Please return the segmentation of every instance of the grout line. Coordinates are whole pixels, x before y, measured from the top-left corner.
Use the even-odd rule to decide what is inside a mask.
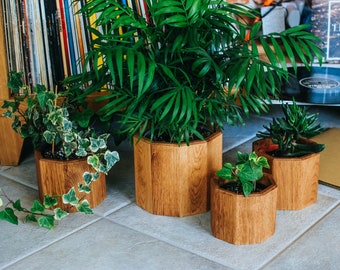
[[[8,267],[12,266],[21,261],[26,259],[31,256],[56,243],[70,236],[87,227],[97,222],[103,218],[97,215],[98,217],[93,220],[86,223],[67,233],[61,237],[54,240],[34,250],[23,256],[16,258],[10,262],[1,267],[0,270],[2,269],[6,269]]]
[[[17,183],[29,188],[36,190],[38,190],[37,186],[36,185],[32,185],[28,183],[25,181],[21,181],[19,177],[16,177],[12,175],[2,171],[0,171],[0,176],[6,177],[7,178]]]

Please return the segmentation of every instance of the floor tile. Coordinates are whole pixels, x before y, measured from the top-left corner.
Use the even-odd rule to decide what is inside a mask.
[[[250,245],[236,246],[217,239],[211,235],[210,224],[210,217],[209,213],[183,218],[167,217],[152,215],[133,204],[114,213],[107,218],[135,230],[149,235],[173,245],[204,257],[208,259],[238,270],[247,269],[258,269],[295,241],[297,237],[304,233],[313,224],[317,223],[336,203],[335,199],[324,195],[320,195],[317,203],[303,210],[297,211],[278,211],[277,216],[277,228],[275,234],[268,240],[262,244]]]
[[[86,215],[79,213],[74,213],[57,223],[55,229],[51,230],[41,228],[35,223],[25,223],[24,225],[21,219],[18,225],[14,225],[4,221],[0,220],[1,231],[0,236],[0,244],[1,248],[0,257],[0,270],[9,263],[16,261],[48,246],[52,243],[66,237],[81,228],[90,224],[99,218],[97,215]],[[22,207],[30,208],[34,200],[38,198],[38,194],[37,191],[24,186],[13,181],[0,176],[0,185],[1,187],[11,199],[15,201],[20,198]],[[2,197],[5,207],[7,201]],[[20,218],[24,218],[21,214]]]
[[[5,170],[0,170],[0,175],[2,175],[9,178],[14,180],[17,182],[29,187],[37,190],[38,188],[36,173],[36,170],[34,157],[33,152],[31,155],[26,157],[21,161],[19,166],[4,166],[8,168]]]
[[[228,268],[176,247],[151,237],[106,220],[101,220],[75,233],[64,239],[60,240],[12,265],[5,270],[14,270],[23,269],[28,270],[48,268],[49,270],[56,269],[72,270],[75,269],[98,269],[103,270],[107,269],[128,270],[132,269],[147,270],[155,270],[162,269],[166,270],[181,269],[211,270],[216,269],[227,270]]]
[[[325,269],[330,270],[335,270],[339,269],[340,235],[338,232],[340,221],[340,205],[332,211],[321,221],[314,226],[300,238],[291,246],[277,257],[273,258],[273,262],[264,267],[265,270],[289,270],[293,269],[306,270],[321,270]]]

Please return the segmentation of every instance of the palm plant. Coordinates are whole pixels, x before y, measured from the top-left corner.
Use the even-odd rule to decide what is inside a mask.
[[[146,14],[141,14],[115,0],[93,0],[87,2],[81,12],[87,16],[97,15],[97,21],[88,29],[94,36],[91,49],[86,56],[84,66],[91,65],[90,71],[83,70],[82,74],[66,78],[65,83],[71,96],[80,100],[90,94],[99,90],[105,90],[107,94],[99,99],[106,100],[107,104],[98,111],[101,117],[106,120],[118,115],[121,126],[120,133],[130,137],[138,133],[140,138],[149,133],[150,140],[163,140],[180,143],[185,141],[188,145],[192,138],[204,139],[206,128],[213,131],[223,128],[224,124],[243,123],[243,118],[251,112],[261,113],[267,110],[266,102],[272,97],[278,97],[280,85],[289,75],[287,65],[289,61],[296,72],[298,61],[308,67],[316,55],[321,64],[322,52],[316,43],[318,39],[307,31],[307,26],[303,25],[289,29],[281,33],[261,35],[261,21],[249,26],[243,18],[256,18],[259,14],[254,10],[241,4],[230,4],[223,0],[145,0],[147,7]],[[267,60],[262,58],[257,45],[262,46]]]

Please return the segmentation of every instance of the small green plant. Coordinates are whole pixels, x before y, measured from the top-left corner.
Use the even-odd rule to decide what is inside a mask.
[[[274,144],[276,144],[278,148],[273,155],[281,157],[293,157],[305,155],[307,154],[321,152],[325,147],[325,145],[316,143],[310,144],[303,143],[303,139],[310,138],[322,133],[324,130],[318,122],[318,113],[308,113],[306,106],[300,106],[293,100],[292,104],[284,103],[282,105],[283,117],[273,118],[269,126],[264,125],[265,131],[256,133],[258,138],[270,138]]]
[[[242,191],[245,197],[249,196],[255,189],[256,187],[256,182],[263,177],[263,168],[270,168],[267,160],[265,157],[259,156],[254,152],[250,153],[251,154],[239,152],[238,151],[237,155],[238,160],[235,166],[230,163],[225,163],[222,168],[222,169],[216,172],[217,176],[228,181],[234,186],[234,190]],[[219,183],[222,185],[225,183]]]
[[[13,100],[5,100],[2,108],[6,109],[3,115],[13,120],[12,128],[24,138],[31,138],[34,148],[40,150],[44,158],[49,158],[65,160],[87,157],[87,163],[95,170],[92,172],[85,171],[83,174],[84,184],[78,183],[78,192],[91,193],[91,183],[97,180],[101,173],[107,174],[112,167],[119,161],[119,156],[118,152],[109,150],[107,144],[109,134],[105,133],[99,135],[91,125],[94,114],[90,109],[84,108],[80,108],[76,103],[72,103],[62,94],[55,93],[42,85],[34,86],[34,95],[29,95],[28,87],[22,84],[22,73],[12,72],[9,75],[9,81],[8,85],[13,91]],[[66,212],[58,208],[54,209],[54,214],[46,213],[47,209],[57,204],[57,198],[46,195],[43,204],[35,200],[30,210],[21,207],[20,200],[12,201],[3,193],[9,202],[7,207],[0,214],[1,219],[17,224],[17,219],[14,210],[27,213],[26,220],[37,221],[41,227],[54,228],[54,220],[58,220],[66,216]],[[65,194],[61,194],[62,198],[64,204],[69,204],[74,207],[79,211],[87,214],[92,213],[88,201],[77,197],[74,186]]]
[[[13,224],[18,225],[19,221],[18,215],[15,213],[20,212],[25,214],[24,221],[37,222],[40,227],[51,229],[55,227],[55,221],[58,221],[69,215],[69,213],[59,208],[55,208],[54,210],[50,210],[50,208],[56,206],[58,201],[56,196],[52,197],[48,195],[45,195],[43,204],[36,200],[35,199],[30,209],[22,207],[20,198],[15,201],[8,197],[8,196],[0,187],[0,197],[2,196],[8,201],[4,209],[5,210],[0,211],[0,220],[8,221]],[[87,214],[92,214],[93,212],[87,200],[76,198],[75,188],[71,188],[67,194],[63,194],[62,198],[64,203],[76,207],[78,211]],[[0,208],[3,204],[3,200],[0,198]]]

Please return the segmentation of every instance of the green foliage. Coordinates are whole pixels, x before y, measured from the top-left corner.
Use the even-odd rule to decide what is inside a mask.
[[[274,144],[278,144],[278,149],[275,153],[276,156],[287,157],[301,156],[307,154],[320,152],[325,148],[325,144],[304,144],[303,139],[312,137],[322,133],[324,130],[318,122],[318,113],[309,113],[305,106],[298,106],[294,99],[292,104],[284,103],[282,105],[283,117],[273,118],[269,126],[264,125],[265,131],[257,132],[257,137],[262,138],[270,138]]]
[[[229,181],[233,181],[242,188],[243,192],[246,197],[254,190],[256,186],[256,182],[263,177],[263,168],[269,168],[268,162],[266,158],[261,156],[259,157],[255,152],[249,153],[251,154],[238,152],[237,155],[238,160],[235,166],[230,163],[225,163],[222,168],[222,169],[216,172],[216,175],[220,177]]]
[[[94,169],[94,172],[84,172],[83,176],[84,180],[84,184],[79,183],[78,191],[82,193],[87,193],[91,192],[91,184],[98,179],[101,173],[107,174],[119,159],[119,154],[115,151],[109,151],[107,144],[109,133],[97,134],[91,124],[94,114],[89,108],[81,108],[79,104],[68,100],[64,93],[57,94],[42,85],[38,85],[34,87],[34,95],[28,95],[27,87],[22,84],[22,73],[10,72],[8,82],[8,86],[12,88],[14,95],[12,100],[5,100],[2,108],[7,109],[2,115],[13,119],[12,128],[24,138],[31,138],[35,148],[42,151],[46,145],[51,145],[51,149],[61,157],[67,159],[78,157],[87,157],[88,164]],[[1,219],[17,224],[17,220],[14,210],[27,213],[25,220],[38,222],[39,226],[49,228],[53,228],[55,219],[59,220],[67,215],[61,209],[57,208],[53,214],[47,214],[45,210],[54,207],[57,203],[57,198],[46,195],[43,205],[38,200],[34,201],[30,210],[25,209],[20,206],[20,200],[13,202],[8,199],[12,208],[6,207],[0,214]],[[69,204],[77,210],[86,214],[91,214],[92,210],[87,201],[76,197],[75,187],[73,187],[65,194],[61,194],[64,204]],[[57,158],[54,154],[49,158]],[[22,89],[23,95],[18,94]]]
[[[144,18],[119,1],[93,0],[87,2],[81,11],[85,16],[97,14],[97,19],[89,30],[96,36],[91,45],[91,49],[86,56],[85,65],[92,63],[91,70],[66,79],[65,83],[75,98],[81,100],[87,95],[100,89],[105,90],[107,94],[97,100],[108,101],[99,112],[103,119],[115,118],[120,120],[119,135],[130,137],[137,133],[142,137],[148,132],[153,140],[164,138],[172,142],[189,142],[193,137],[203,139],[202,126],[214,130],[222,128],[225,123],[232,124],[243,123],[243,118],[251,111],[258,113],[266,111],[268,106],[263,101],[277,96],[281,82],[288,77],[287,58],[296,71],[297,61],[308,66],[316,56],[321,63],[323,51],[315,44],[320,41],[308,31],[306,25],[295,27],[280,33],[261,35],[261,21],[250,27],[245,21],[235,19],[245,17],[254,18],[258,15],[257,11],[243,5],[229,3],[224,0],[146,0],[150,18]],[[258,50],[259,43],[264,49],[265,55],[269,61],[263,61]],[[251,34],[249,40],[245,39],[249,30]],[[241,106],[236,105],[239,99]]]
[[[53,229],[55,225],[55,221],[60,221],[70,214],[58,207],[51,211],[50,208],[57,205],[57,196],[52,197],[48,195],[45,195],[43,205],[38,200],[34,200],[34,201],[30,209],[22,208],[20,200],[14,201],[9,198],[5,192],[0,189],[0,196],[5,197],[8,202],[3,210],[0,211],[0,220],[3,220],[13,224],[18,225],[18,217],[16,212],[20,212],[25,214],[24,220],[26,221],[37,222],[39,226],[44,228]],[[71,207],[76,207],[77,210],[85,214],[93,214],[88,201],[82,198],[79,199],[76,195],[74,188],[71,188],[70,191],[62,196],[64,204],[70,204]]]

